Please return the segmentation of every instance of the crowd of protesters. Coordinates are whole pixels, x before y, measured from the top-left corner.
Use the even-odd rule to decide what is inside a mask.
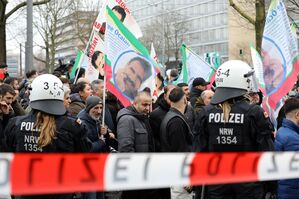
[[[105,153],[120,152],[130,153],[190,152],[233,152],[256,151],[299,151],[299,100],[294,92],[289,96],[279,114],[278,122],[281,127],[275,135],[275,130],[270,120],[265,112],[261,107],[263,96],[261,92],[255,88],[252,70],[247,64],[241,61],[234,60],[222,64],[219,69],[229,72],[216,74],[216,84],[207,90],[210,83],[201,77],[195,78],[191,85],[180,83],[174,86],[171,82],[179,75],[177,70],[157,75],[156,92],[158,96],[154,99],[148,89],[138,92],[130,107],[123,107],[119,100],[109,91],[104,92],[104,83],[101,78],[92,82],[84,78],[84,69],[77,70],[78,74],[76,81],[70,78],[70,73],[73,63],[59,68],[52,74],[40,74],[34,70],[26,72],[26,79],[10,77],[7,71],[7,65],[2,64],[0,70],[4,71],[0,88],[0,152],[82,152]],[[35,196],[15,196],[15,198],[72,198],[93,199],[116,198],[131,199],[151,198],[155,199],[180,198],[205,198],[218,199],[241,198],[274,198],[278,195],[282,198],[297,198],[299,194],[299,179],[264,182],[257,182],[194,187],[184,186],[180,187],[174,186],[164,189],[122,191],[105,193],[97,192]],[[106,115],[102,124],[102,114]],[[299,86],[296,82],[294,90]]]

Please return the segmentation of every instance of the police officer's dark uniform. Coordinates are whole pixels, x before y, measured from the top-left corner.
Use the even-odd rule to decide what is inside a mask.
[[[91,144],[90,140],[86,137],[86,131],[80,123],[80,122],[75,120],[71,120],[65,116],[56,116],[55,123],[56,121],[56,136],[51,145],[45,146],[42,150],[38,148],[37,143],[39,135],[37,129],[34,128],[35,123],[36,119],[36,112],[34,110],[25,116],[19,116],[11,119],[8,124],[4,132],[5,136],[5,152],[57,152],[57,153],[64,152],[90,152],[91,148]]]
[[[47,74],[37,77],[32,83],[32,89],[30,93],[30,106],[32,107],[33,111],[27,115],[16,117],[10,120],[4,132],[6,145],[4,151],[9,152],[44,153],[53,152],[57,153],[66,152],[89,152],[91,148],[91,143],[87,137],[84,130],[81,126],[79,121],[71,120],[67,118],[64,114],[66,111],[63,105],[63,99],[64,93],[62,87],[62,82],[57,77]],[[38,113],[43,113],[51,116],[55,116],[55,121],[56,129],[54,137],[51,143],[43,147],[39,147],[38,142],[40,135],[40,130],[36,126],[36,118]],[[44,199],[52,198],[65,199],[69,199],[73,198],[73,194],[55,194],[53,195],[18,196],[14,197],[22,199],[26,198],[31,199],[35,198]]]
[[[271,139],[272,129],[269,121],[264,115],[263,109],[256,105],[250,103],[244,96],[252,86],[252,77],[249,76],[251,68],[244,62],[234,60],[226,62],[217,70],[216,81],[217,86],[215,94],[212,99],[211,105],[204,107],[197,117],[194,130],[196,135],[195,142],[195,150],[202,152],[233,152],[256,151],[274,151],[273,141]],[[206,189],[206,198],[217,199],[242,198],[250,198],[259,199],[263,198],[265,190],[262,183],[256,182],[251,183],[244,183],[209,186]],[[228,118],[224,117],[223,102],[227,102],[231,108],[229,112]]]

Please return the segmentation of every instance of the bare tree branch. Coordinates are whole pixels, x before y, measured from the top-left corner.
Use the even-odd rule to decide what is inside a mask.
[[[46,64],[46,60],[43,60],[35,56],[34,55],[34,59],[43,63]]]
[[[17,5],[9,12],[5,15],[5,17],[7,20],[10,16],[21,8],[27,5],[27,2],[23,2]],[[33,2],[33,4],[34,6],[39,5],[45,4],[51,1],[52,0],[45,0],[41,1]]]
[[[41,44],[34,41],[33,40],[34,46],[34,47],[38,47],[42,49],[43,50],[45,50],[47,48]]]
[[[251,17],[243,10],[238,6],[235,4],[233,0],[229,0],[229,2],[230,6],[234,9],[243,17],[250,23],[254,25],[255,25],[255,20]]]
[[[296,0],[289,0],[289,2],[299,9],[299,2]]]
[[[288,5],[287,10],[289,13],[298,14],[299,14],[299,2],[296,0],[288,0]]]

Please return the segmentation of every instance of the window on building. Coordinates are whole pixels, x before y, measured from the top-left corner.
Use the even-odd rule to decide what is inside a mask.
[[[217,41],[221,39],[221,34],[220,29],[215,29],[215,40]]]
[[[203,35],[202,40],[204,41],[208,41],[209,37],[208,39],[208,31],[204,31],[203,33],[202,31],[202,37]]]
[[[207,9],[207,4],[205,3],[206,4],[202,4],[203,9],[203,13],[204,15],[208,13],[207,11],[208,7]]]
[[[223,29],[223,39],[228,39],[228,29]]]
[[[204,7],[201,3],[199,6],[199,15],[203,15],[204,13]]]

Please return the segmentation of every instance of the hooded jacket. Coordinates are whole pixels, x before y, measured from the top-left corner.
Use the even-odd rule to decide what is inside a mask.
[[[191,89],[190,96],[190,102],[192,107],[195,107],[195,105],[197,98],[199,98],[201,95],[202,92],[204,92],[196,88],[192,87]]]
[[[275,144],[275,150],[280,152],[283,151],[299,151],[299,129],[298,125],[297,125],[290,120],[286,119],[283,119],[282,126],[278,131],[276,135]],[[298,198],[299,192],[299,179],[291,179],[287,180],[279,180],[278,183],[278,192],[279,198]]]
[[[81,111],[80,112],[78,115],[79,120],[80,119],[87,130],[87,137],[91,140],[92,144],[92,152],[105,152],[109,151],[109,148],[108,148],[103,140],[99,139],[100,126],[100,122],[93,119],[90,116],[86,111],[85,109]]]
[[[119,152],[154,152],[154,145],[152,135],[151,128],[149,124],[149,120],[147,116],[141,113],[138,113],[136,109],[132,106],[128,107],[120,110],[117,116],[117,128],[118,144],[118,148]]]
[[[162,121],[169,110],[170,108],[170,106],[169,106],[164,98],[162,98],[162,99],[158,101],[158,107],[153,110],[150,115],[150,124],[152,129],[155,145],[156,152],[160,152],[161,151],[160,138],[161,137],[160,132],[160,128]]]
[[[197,113],[198,114],[202,109],[205,105],[203,100],[201,97],[197,99],[195,103],[194,108],[195,113]]]
[[[81,98],[79,94],[80,93],[75,93],[70,95],[71,102],[69,108],[68,107],[68,111],[70,115],[70,116],[75,117],[77,116],[79,112],[85,108],[85,103]]]

